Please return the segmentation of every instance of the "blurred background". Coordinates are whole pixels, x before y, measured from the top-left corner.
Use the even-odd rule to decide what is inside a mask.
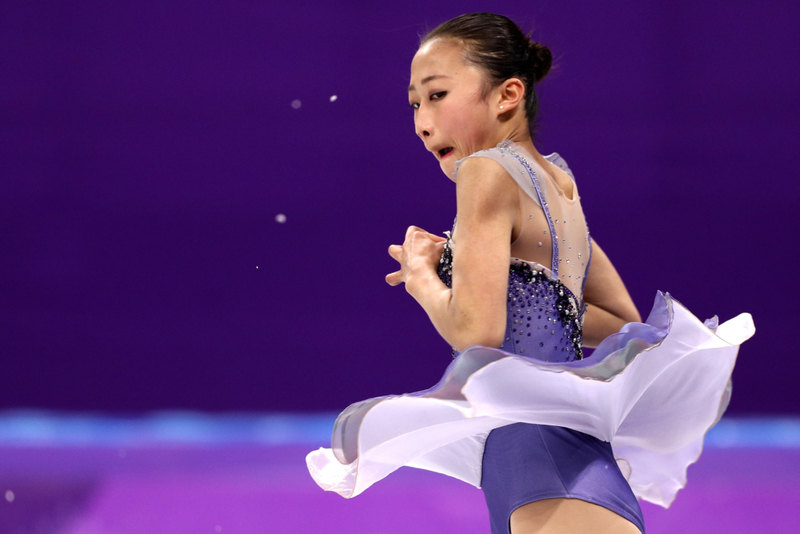
[[[645,317],[658,290],[668,291],[702,319],[752,312],[758,333],[739,352],[729,413],[708,441],[705,462],[669,512],[646,508],[649,532],[782,528],[800,518],[785,501],[800,502],[800,400],[794,378],[800,367],[790,348],[798,294],[791,277],[774,278],[794,263],[800,190],[796,183],[800,137],[798,4],[790,2],[475,2],[261,2],[253,1],[29,2],[5,0],[0,4],[0,481],[0,532],[372,532],[489,532],[480,491],[423,472],[399,472],[352,502],[321,492],[304,472],[303,455],[326,442],[335,413],[358,399],[425,389],[438,381],[451,354],[412,297],[382,280],[396,265],[385,251],[412,223],[437,234],[450,229],[455,212],[454,188],[414,133],[406,92],[410,62],[421,34],[450,18],[474,10],[506,14],[553,51],[556,67],[540,87],[539,150],[561,154],[575,173],[592,234],[611,257]]]

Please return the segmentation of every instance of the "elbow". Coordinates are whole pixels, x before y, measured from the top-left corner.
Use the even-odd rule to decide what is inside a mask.
[[[503,321],[493,325],[493,328],[483,334],[481,345],[493,348],[499,348],[502,346],[506,332],[506,324],[505,317],[503,317]]]
[[[493,320],[491,321],[481,321],[480,325],[474,325],[463,329],[457,337],[457,341],[453,346],[459,352],[472,345],[479,345],[494,348],[499,348],[503,343],[506,327],[505,316],[502,321]]]
[[[621,318],[627,323],[635,322],[640,323],[642,322],[642,318],[640,313],[636,308],[632,306],[630,310]]]

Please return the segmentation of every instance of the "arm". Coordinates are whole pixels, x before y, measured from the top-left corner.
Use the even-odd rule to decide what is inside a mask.
[[[586,308],[583,330],[583,345],[589,347],[596,347],[599,342],[618,331],[627,322],[640,322],[641,318],[621,278],[607,256],[595,241],[593,243],[592,258],[583,295],[586,304]]]
[[[436,272],[441,246],[420,229],[411,227],[407,233],[404,246],[390,246],[390,254],[401,263],[401,270],[387,276],[387,282],[394,285],[404,281],[407,290],[425,310],[437,330],[448,343],[459,351],[474,343],[498,348],[502,343],[506,325],[506,300],[511,236],[519,205],[517,186],[498,163],[486,158],[469,158],[459,169],[457,188],[458,223],[454,249],[452,289],[446,287],[439,279]]]

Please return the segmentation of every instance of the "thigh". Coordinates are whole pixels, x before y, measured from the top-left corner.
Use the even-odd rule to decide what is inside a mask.
[[[492,534],[508,534],[512,512],[519,509],[544,517],[555,514],[550,524],[559,525],[561,516],[579,509],[592,517],[605,515],[595,509],[602,507],[610,520],[621,518],[643,528],[642,514],[633,492],[617,466],[610,444],[574,430],[558,427],[524,424],[514,424],[491,431],[484,448],[482,485],[490,515]],[[553,501],[548,504],[526,507],[530,503],[535,504],[543,501]],[[529,517],[524,523],[532,521]]]
[[[564,498],[555,498],[533,502],[519,507],[510,516],[510,528],[511,534],[640,534],[640,529],[628,520],[604,507],[581,500]]]

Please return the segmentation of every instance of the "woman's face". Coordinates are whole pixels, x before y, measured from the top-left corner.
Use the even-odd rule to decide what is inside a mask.
[[[416,134],[423,140],[426,149],[436,157],[443,172],[450,178],[454,169],[454,162],[480,150],[493,147],[499,142],[497,114],[493,113],[489,102],[481,96],[485,85],[484,75],[478,67],[468,64],[462,59],[463,47],[457,43],[435,39],[424,44],[414,56],[411,66],[411,81],[409,89],[409,101],[414,112]]]

